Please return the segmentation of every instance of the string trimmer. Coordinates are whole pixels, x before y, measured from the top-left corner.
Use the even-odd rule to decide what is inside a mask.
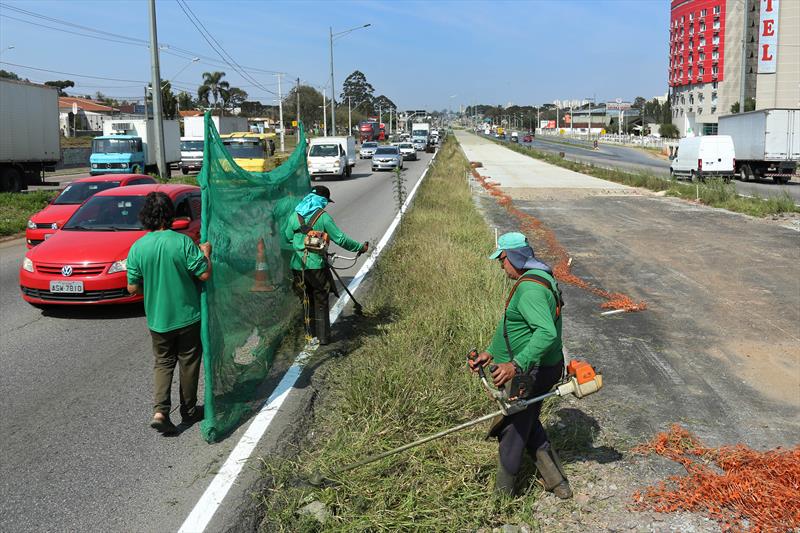
[[[354,308],[354,313],[359,316],[363,315],[363,306],[357,301],[347,285],[342,279],[333,263],[338,259],[344,259],[353,263],[345,267],[337,267],[340,268],[349,268],[353,267],[361,254],[359,251],[355,257],[347,257],[331,253],[327,253],[325,257],[325,263],[350,297],[353,303]]]
[[[514,414],[523,411],[531,405],[553,396],[565,396],[571,394],[577,398],[582,398],[602,389],[602,373],[596,372],[587,361],[573,360],[568,363],[566,376],[547,393],[531,398],[527,398],[527,388],[531,383],[522,376],[517,376],[522,379],[512,379],[501,391],[490,385],[483,367],[478,367],[478,372],[482,383],[492,399],[498,403],[500,409],[494,412],[384,452],[369,456],[359,461],[331,471],[327,476],[323,476],[319,470],[315,471],[308,480],[312,485],[319,486],[325,480],[385,458],[493,419]],[[478,354],[474,349],[468,354],[468,358],[474,360]],[[490,372],[494,371],[494,365],[489,365]]]

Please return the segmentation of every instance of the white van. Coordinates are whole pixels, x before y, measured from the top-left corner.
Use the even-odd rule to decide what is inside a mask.
[[[355,165],[356,154],[354,136],[346,137],[317,137],[310,140],[307,156],[307,162],[309,173],[313,179],[324,175],[342,177],[350,176]]]
[[[709,135],[705,136],[688,137],[680,139],[677,152],[670,165],[670,177],[688,177],[693,181],[702,180],[707,177],[718,176],[728,180],[733,179],[735,164],[735,152],[732,137],[727,135]]]

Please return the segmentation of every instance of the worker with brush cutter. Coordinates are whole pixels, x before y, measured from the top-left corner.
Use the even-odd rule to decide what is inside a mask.
[[[330,240],[350,252],[366,253],[368,249],[368,243],[359,243],[348,236],[337,227],[332,218],[324,209],[331,202],[330,190],[324,186],[315,186],[301,201],[290,214],[284,233],[284,237],[294,251],[290,263],[294,282],[292,287],[303,304],[306,334],[310,337],[316,337],[321,345],[330,343],[329,293],[336,290],[325,256]]]
[[[562,327],[561,310],[563,303],[560,290],[549,266],[539,261],[524,235],[517,232],[502,234],[498,241],[498,248],[489,258],[498,260],[507,276],[516,281],[507,299],[503,318],[499,322],[490,345],[485,352],[469,359],[469,365],[473,372],[488,364],[495,387],[504,387],[510,396],[531,397],[547,392],[562,378],[564,371],[561,334]],[[532,457],[548,491],[563,499],[572,498],[572,492],[560,462],[539,419],[542,402],[536,402],[520,412],[506,416],[499,416],[493,421],[487,438],[497,437],[499,444],[499,460],[495,493],[513,496],[523,454],[526,450]]]

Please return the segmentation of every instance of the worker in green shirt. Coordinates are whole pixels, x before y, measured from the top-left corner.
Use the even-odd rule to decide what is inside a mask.
[[[504,316],[497,327],[490,346],[469,364],[472,370],[477,372],[477,367],[493,363],[497,366],[491,374],[496,387],[502,387],[517,375],[527,374],[531,379],[529,398],[549,391],[562,377],[564,370],[561,335],[562,323],[560,290],[549,266],[537,259],[525,236],[517,231],[501,235],[498,241],[498,249],[489,257],[499,261],[506,275],[516,282],[507,300]],[[523,454],[526,450],[531,455],[544,482],[545,489],[564,499],[571,498],[572,492],[557,455],[551,446],[546,433],[539,419],[542,403],[538,402],[521,412],[505,417],[497,424],[493,425],[490,435],[499,439],[499,461],[495,492],[513,496]]]
[[[329,295],[335,289],[324,251],[306,249],[306,237],[310,231],[318,232],[341,247],[351,252],[365,253],[368,249],[368,244],[355,241],[340,230],[324,208],[331,202],[330,191],[326,186],[316,186],[301,201],[290,214],[284,232],[284,237],[294,251],[290,263],[294,282],[292,287],[303,303],[306,332],[311,337],[315,336],[322,345],[328,344],[330,340]]]
[[[204,281],[209,279],[212,269],[210,258],[211,248],[210,243],[196,245],[190,237],[170,229],[175,216],[174,204],[164,192],[152,192],[147,195],[139,217],[143,227],[149,231],[132,245],[127,258],[127,289],[132,294],[144,294],[144,307],[155,359],[154,372],[154,413],[150,426],[165,435],[176,433],[177,429],[170,419],[172,382],[175,366],[180,363],[180,403],[181,425],[188,426],[203,419],[203,407],[197,405],[197,393],[202,351],[200,332],[200,292],[197,280]]]

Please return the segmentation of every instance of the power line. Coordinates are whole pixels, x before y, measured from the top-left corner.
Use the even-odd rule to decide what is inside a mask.
[[[277,94],[262,85],[244,70],[236,61],[213,36],[207,29],[202,22],[191,9],[185,0],[175,0],[178,5],[211,48],[232,68],[243,77],[247,80],[252,82],[259,88],[270,94],[276,95]],[[213,41],[216,46],[210,42]]]
[[[0,61],[0,64],[10,65],[15,67],[38,71],[65,75],[82,78],[95,79],[107,81],[113,81],[135,83],[147,83],[140,80],[121,79],[115,78],[93,76],[46,69],[18,64],[4,61]]]

